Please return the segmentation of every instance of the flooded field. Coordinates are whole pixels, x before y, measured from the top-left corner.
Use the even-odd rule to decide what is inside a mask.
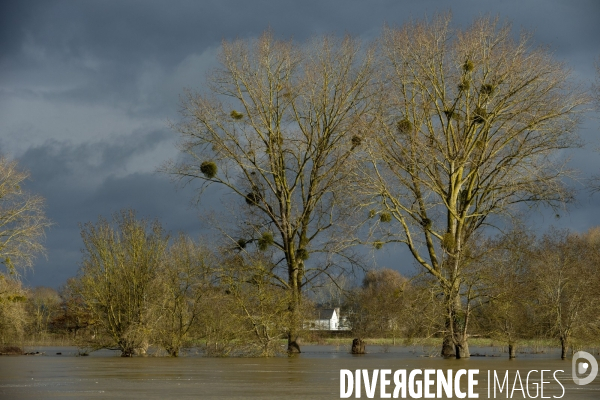
[[[525,385],[525,377],[530,370],[551,370],[544,377],[544,397],[561,397],[565,399],[600,399],[600,377],[587,386],[576,386],[571,379],[571,361],[561,361],[556,353],[531,355],[522,353],[517,360],[509,361],[504,357],[476,357],[466,360],[448,360],[426,357],[427,351],[412,348],[368,346],[369,355],[352,356],[345,347],[327,346],[304,346],[302,355],[292,358],[285,357],[266,359],[250,358],[206,358],[194,353],[175,359],[159,357],[120,358],[118,352],[106,350],[93,353],[87,357],[76,357],[76,348],[33,348],[46,354],[38,356],[0,356],[0,399],[46,399],[61,398],[84,399],[249,399],[340,399],[340,369],[394,370],[433,369],[479,369],[477,392],[480,398],[488,398],[487,371],[496,371],[501,380],[508,370],[511,391],[517,369]],[[531,397],[535,394],[535,383],[539,384],[540,374],[532,373],[529,387]],[[480,349],[474,348],[471,352],[492,355],[500,354],[489,348]],[[526,392],[517,388],[511,398],[529,398]],[[506,391],[497,394],[497,398],[507,398]],[[392,394],[394,387],[393,380],[387,392]],[[466,378],[461,383],[461,388],[466,391]],[[362,398],[368,398],[363,387]],[[379,387],[374,398],[380,398]],[[556,376],[560,384],[552,376],[557,370]]]

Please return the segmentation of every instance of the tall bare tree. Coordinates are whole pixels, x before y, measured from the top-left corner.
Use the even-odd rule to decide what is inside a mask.
[[[207,90],[201,94],[188,93],[183,102],[183,122],[175,126],[181,137],[180,149],[184,156],[182,162],[169,164],[163,169],[187,183],[193,181],[201,181],[200,195],[213,185],[223,186],[240,198],[239,218],[244,220],[243,227],[232,243],[243,253],[255,245],[259,250],[274,249],[274,269],[269,271],[271,282],[289,292],[289,312],[292,317],[287,335],[289,353],[299,352],[296,329],[301,324],[296,315],[300,306],[302,289],[319,275],[332,273],[336,266],[353,261],[351,254],[346,251],[352,242],[349,227],[342,224],[351,214],[347,204],[348,196],[342,193],[353,170],[353,154],[365,141],[370,121],[367,116],[373,107],[373,55],[371,51],[362,49],[357,41],[348,37],[341,39],[330,37],[317,38],[304,45],[274,39],[268,31],[257,40],[223,42],[219,58],[221,67],[208,77]]]
[[[360,186],[370,195],[371,207],[383,222],[397,222],[384,232],[379,242],[395,241],[405,244],[419,264],[437,280],[446,297],[447,331],[442,352],[444,356],[469,357],[466,330],[459,328],[464,305],[461,300],[462,272],[466,247],[473,233],[494,222],[493,217],[511,215],[518,205],[546,204],[558,207],[571,196],[560,181],[567,171],[557,152],[577,145],[576,133],[579,107],[588,102],[588,96],[570,82],[568,69],[544,49],[532,46],[528,34],[514,40],[510,27],[490,18],[479,19],[464,31],[450,28],[450,16],[442,15],[430,21],[409,23],[398,29],[386,28],[381,39],[381,52],[384,70],[379,135],[370,144],[370,165],[365,170],[365,181]]]

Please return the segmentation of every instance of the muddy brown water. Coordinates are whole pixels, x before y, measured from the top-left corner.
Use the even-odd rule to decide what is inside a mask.
[[[544,397],[570,399],[600,399],[600,376],[587,386],[576,386],[571,378],[571,360],[561,361],[556,351],[540,354],[519,354],[518,359],[510,361],[496,348],[471,349],[473,353],[501,356],[497,357],[473,357],[467,360],[447,360],[426,356],[436,351],[430,349],[398,347],[385,348],[374,346],[367,346],[368,354],[360,356],[349,355],[349,347],[323,346],[304,346],[302,354],[292,358],[283,357],[266,359],[254,358],[205,358],[193,351],[181,358],[151,357],[120,358],[118,352],[107,350],[98,351],[87,357],[77,357],[75,348],[59,347],[26,349],[46,353],[38,356],[0,356],[0,399],[148,399],[340,399],[340,369],[367,369],[371,375],[374,369],[406,370],[423,369],[479,369],[477,391],[479,398],[488,398],[488,387],[487,371],[495,371],[502,378],[508,370],[511,390],[517,369],[524,383],[527,373],[532,370],[551,370],[544,377]],[[533,372],[530,382],[530,396],[535,395],[535,383],[539,383],[540,375]],[[517,390],[512,393],[512,398],[528,398],[526,391],[524,397],[517,384]],[[558,370],[556,377],[564,387],[564,391],[551,375]],[[507,398],[506,391],[497,394],[495,398]],[[394,386],[392,381],[387,393],[392,393]],[[379,386],[373,398],[380,398]],[[364,386],[361,399],[367,398]],[[467,390],[465,381],[462,389]]]

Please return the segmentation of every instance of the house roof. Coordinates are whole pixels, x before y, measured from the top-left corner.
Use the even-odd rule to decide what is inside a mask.
[[[325,319],[329,320],[333,318],[333,316],[336,311],[336,309],[334,308],[322,309],[317,310],[318,319]]]

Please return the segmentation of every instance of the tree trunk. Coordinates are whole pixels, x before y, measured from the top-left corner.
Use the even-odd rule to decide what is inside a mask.
[[[134,353],[134,349],[132,348],[122,348],[121,351],[121,357],[133,357]]]
[[[458,337],[454,340],[456,340],[455,349],[456,359],[466,358],[470,358],[470,354],[468,344],[467,337],[461,334],[457,334]]]
[[[454,346],[452,336],[451,334],[446,334],[443,341],[442,348],[441,356],[445,358],[452,358],[456,357],[455,349]],[[447,328],[449,326],[448,322],[447,324]]]
[[[445,296],[446,307],[448,308],[445,318],[445,333],[442,346],[441,356],[445,358],[452,358],[456,357],[453,335],[454,330],[453,328],[452,307],[450,298],[449,294]]]
[[[511,343],[510,342],[508,347],[509,349],[509,359],[515,359],[516,357],[516,346],[513,344]]]
[[[461,307],[460,296],[456,295],[452,301],[448,296],[446,301],[448,302],[448,308],[446,316],[446,333],[443,342],[441,356],[447,358],[455,357],[456,359],[465,358],[470,358],[470,354],[468,344],[468,338],[466,326],[467,321]]]
[[[358,338],[353,339],[351,354],[365,354],[365,343],[362,339]]]
[[[177,346],[167,346],[165,349],[170,357],[178,357],[179,353],[179,347]]]
[[[300,347],[297,340],[298,340],[298,336],[295,331],[296,330],[290,329],[289,333],[288,334],[288,346],[287,350],[289,355],[294,354],[301,353]]]
[[[132,357],[134,353],[134,347],[132,343],[131,343],[127,340],[123,338],[122,338],[120,339],[119,339],[117,344],[119,349],[121,350],[121,357]]]
[[[290,355],[301,353],[300,347],[298,341],[299,337],[298,332],[298,328],[301,323],[302,315],[300,315],[300,303],[301,299],[300,276],[299,269],[303,266],[299,264],[296,268],[290,267],[289,272],[289,279],[291,286],[292,294],[289,305],[290,319],[290,324],[288,332],[288,346],[287,351],[289,356]]]
[[[567,337],[562,337],[560,338],[561,344],[561,358],[562,360],[566,359],[568,348],[569,348],[568,339]]]

